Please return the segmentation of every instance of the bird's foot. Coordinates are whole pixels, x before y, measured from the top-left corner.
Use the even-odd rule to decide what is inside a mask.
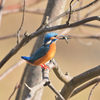
[[[50,68],[44,64],[39,65],[41,66],[41,69],[43,67],[45,69],[49,69],[50,71]]]

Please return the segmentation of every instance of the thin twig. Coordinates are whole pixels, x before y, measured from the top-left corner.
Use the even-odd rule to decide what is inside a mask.
[[[94,5],[93,8],[91,8],[89,12],[84,16],[84,18],[88,17],[90,14],[94,13],[100,9],[100,2],[98,2],[97,5]],[[94,6],[95,6],[95,7],[94,8]]]
[[[94,1],[90,3],[85,6],[81,7],[77,9],[72,10],[72,13],[78,11],[82,10],[88,7],[89,7],[94,4],[98,2],[96,1],[100,1],[98,0],[94,0]]]
[[[71,0],[70,4],[69,15],[68,19],[66,23],[68,26],[69,24],[69,22],[71,18],[71,12],[72,8],[71,5],[74,0]]]
[[[4,78],[16,68],[18,67],[26,61],[23,60],[21,60],[12,66],[6,71],[1,75],[0,76],[0,81]]]
[[[14,94],[17,89],[21,87],[21,85],[17,83],[13,91],[8,100],[12,99],[11,98]]]
[[[89,100],[91,100],[91,96],[93,92],[93,91],[95,88],[100,82],[100,80],[98,80],[98,81],[93,87],[90,92],[88,99]]]
[[[17,36],[16,34],[11,34],[13,35],[9,35],[0,37],[0,40],[2,40],[6,39],[13,38]],[[20,34],[20,37],[24,37],[25,36]]]
[[[85,6],[75,9],[74,9],[70,12],[73,13],[84,9],[88,7],[89,7],[94,4],[98,1],[100,0],[94,0],[94,1],[90,3]],[[55,21],[60,18],[66,16],[64,15],[68,15],[70,11],[68,10],[66,11],[53,19],[49,20],[49,23],[53,23],[51,22]],[[78,1],[80,0],[76,0]],[[72,7],[73,7],[73,6],[72,5]]]
[[[17,53],[28,40],[30,40],[35,37],[39,35],[45,33],[43,32],[47,32],[55,30],[69,28],[78,26],[83,24],[87,22],[94,21],[92,20],[96,20],[100,21],[100,16],[92,16],[94,17],[90,17],[77,22],[73,23],[68,26],[65,24],[51,27],[47,28],[44,28],[40,30],[35,32],[28,36],[25,36],[20,43],[16,46],[3,58],[0,63],[0,68],[2,68],[2,67],[13,55]]]
[[[25,0],[24,0],[23,11],[23,15],[21,25],[17,32],[17,42],[19,45],[20,41],[20,32],[23,26],[25,15]]]
[[[50,22],[48,22],[49,24],[52,23],[54,21],[58,20],[59,18],[63,17],[68,14],[70,13],[70,8],[69,9],[65,11],[65,12],[54,18],[48,21]],[[77,4],[79,0],[78,0],[70,7],[72,8],[74,8]]]
[[[25,12],[34,14],[38,14],[43,15],[45,10],[44,8],[36,8],[32,9],[26,9]],[[24,11],[21,9],[13,9],[11,10],[5,10],[1,13],[4,15],[16,13]]]
[[[59,100],[65,100],[62,95],[58,92],[52,84],[51,82],[49,85],[48,83],[48,87],[61,99]]]
[[[100,82],[100,76],[98,76],[98,77],[86,83],[79,87],[74,90],[70,97],[70,98],[79,93],[85,89],[86,89],[92,85],[98,82],[99,80]]]
[[[96,28],[100,28],[100,26],[99,25],[87,24],[83,24],[83,26],[93,27]]]
[[[2,14],[2,10],[3,12],[4,5],[6,1],[7,0],[1,0],[0,9],[0,26],[1,26]]]
[[[24,83],[26,87],[30,90],[29,94],[25,100],[30,100],[34,97],[36,92],[44,87],[45,83],[49,81],[49,69],[45,70],[47,69],[43,70],[43,76],[44,76],[42,81],[34,86],[33,87],[29,87],[26,83]]]

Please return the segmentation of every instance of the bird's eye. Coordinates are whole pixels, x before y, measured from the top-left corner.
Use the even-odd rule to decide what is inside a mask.
[[[57,35],[54,35],[55,38]]]

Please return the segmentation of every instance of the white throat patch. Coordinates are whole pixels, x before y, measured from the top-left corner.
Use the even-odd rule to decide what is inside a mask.
[[[49,40],[46,44],[50,44],[52,41],[53,40]]]

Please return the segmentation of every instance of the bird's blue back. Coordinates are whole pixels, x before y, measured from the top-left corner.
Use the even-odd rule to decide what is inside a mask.
[[[47,53],[50,48],[50,44],[46,45],[44,45],[33,54],[30,58],[29,62],[33,63],[33,62],[42,57]]]

